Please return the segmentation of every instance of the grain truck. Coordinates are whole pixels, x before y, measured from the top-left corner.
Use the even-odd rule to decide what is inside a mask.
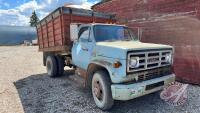
[[[175,75],[172,68],[174,51],[172,46],[157,44],[143,43],[138,40],[137,34],[134,34],[130,28],[124,25],[117,25],[114,15],[88,10],[65,7],[60,7],[54,11],[38,23],[36,27],[38,36],[39,51],[43,52],[43,62],[46,67],[48,76],[57,77],[63,75],[65,65],[66,66],[71,67],[77,70],[77,71],[83,79],[86,87],[90,89],[95,103],[101,110],[109,110],[113,105],[115,100],[129,100],[161,90],[169,84],[175,81]]]

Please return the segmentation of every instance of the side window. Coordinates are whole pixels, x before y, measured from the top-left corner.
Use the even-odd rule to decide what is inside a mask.
[[[88,42],[90,34],[90,28],[88,27],[84,27],[80,29],[79,36],[79,40],[82,42]]]

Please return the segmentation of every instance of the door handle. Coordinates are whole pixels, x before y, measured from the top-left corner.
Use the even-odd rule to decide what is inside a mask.
[[[84,47],[82,47],[83,52],[84,51],[88,51],[88,49]]]

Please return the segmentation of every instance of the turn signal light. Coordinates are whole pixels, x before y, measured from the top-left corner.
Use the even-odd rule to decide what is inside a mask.
[[[117,62],[113,63],[113,67],[116,68],[118,68],[122,66],[122,65],[119,61],[115,61]]]

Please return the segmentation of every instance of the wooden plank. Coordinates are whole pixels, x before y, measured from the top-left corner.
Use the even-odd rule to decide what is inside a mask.
[[[53,35],[54,47],[55,45],[55,34],[54,21],[53,17],[52,15],[52,21],[53,31]]]
[[[46,30],[47,34],[48,46],[49,48],[49,40],[48,29],[48,25],[47,27],[48,24],[46,20]]]
[[[43,34],[43,29],[41,24],[40,22],[41,29],[42,35],[41,33],[42,37],[41,35],[42,38],[43,46],[44,49],[44,45]]]
[[[40,48],[39,51],[44,52],[69,52],[71,48],[68,46],[54,46],[56,47],[52,46],[54,47],[42,48]]]
[[[63,10],[61,10],[62,15],[61,16],[61,28],[62,32],[61,30],[62,34],[62,45],[64,45],[64,38],[65,40],[64,36],[64,32],[65,30],[63,26],[64,26],[64,19]]]

